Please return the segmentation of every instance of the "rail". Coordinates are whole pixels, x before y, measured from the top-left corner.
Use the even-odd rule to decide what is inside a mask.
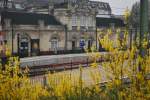
[[[20,66],[22,70],[25,70],[27,66],[29,70],[29,75],[32,76],[41,75],[49,72],[60,71],[73,69],[77,68],[81,65],[83,67],[88,67],[92,62],[93,64],[94,60],[90,58],[91,57],[87,54],[71,54],[67,55],[62,55],[48,56],[44,56],[28,58],[21,59],[21,66]],[[101,62],[105,60],[102,57],[98,59],[97,62]]]

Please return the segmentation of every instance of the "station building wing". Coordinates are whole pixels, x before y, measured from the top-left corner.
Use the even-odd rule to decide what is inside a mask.
[[[10,11],[6,12],[1,12],[1,20],[3,23],[4,19],[11,19],[13,22],[13,24],[20,25],[38,25],[38,21],[41,20],[43,20],[45,25],[61,25],[61,23],[55,19],[55,17],[51,15],[45,14],[41,14],[33,13],[21,12]]]

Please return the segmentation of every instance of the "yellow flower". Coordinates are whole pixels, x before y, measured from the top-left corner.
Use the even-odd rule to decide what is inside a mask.
[[[92,62],[91,67],[95,67],[93,68],[98,67],[98,64],[97,63],[93,63]]]
[[[143,75],[140,73],[137,74],[137,79],[142,80],[143,80]]]
[[[117,79],[115,79],[114,82],[114,84],[118,86],[119,85],[121,84],[121,80]]]
[[[7,48],[5,53],[6,55],[7,56],[11,56],[11,53],[9,49]]]

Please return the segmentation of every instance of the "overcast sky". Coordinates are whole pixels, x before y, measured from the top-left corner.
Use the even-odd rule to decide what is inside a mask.
[[[94,0],[92,1],[97,1],[108,2],[110,5],[112,9],[112,13],[118,15],[122,15],[126,8],[129,7],[127,8],[131,9],[133,4],[138,1],[141,1],[139,0]]]

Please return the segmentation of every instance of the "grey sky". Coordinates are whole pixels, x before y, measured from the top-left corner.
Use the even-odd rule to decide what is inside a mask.
[[[92,1],[97,1],[108,2],[110,5],[112,9],[112,13],[118,15],[119,15],[123,14],[126,8],[129,7],[127,8],[131,9],[133,4],[138,1],[141,1],[139,0],[94,0]]]

